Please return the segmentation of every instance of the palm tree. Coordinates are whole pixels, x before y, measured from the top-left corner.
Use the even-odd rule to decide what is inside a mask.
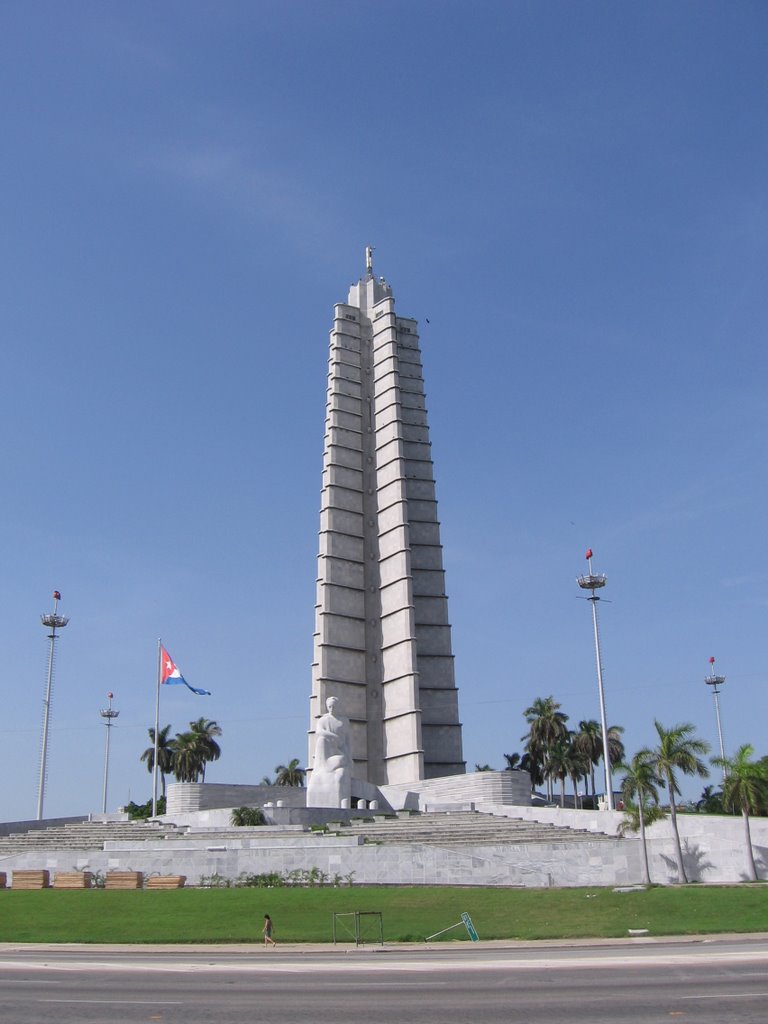
[[[487,763],[482,765],[476,762],[475,767],[475,772],[490,772],[494,769]]]
[[[560,801],[561,807],[565,807],[565,781],[568,777],[573,784],[574,796],[574,807],[578,808],[579,804],[578,793],[578,780],[587,772],[587,762],[585,756],[573,745],[573,734],[567,734],[554,741],[549,750],[548,773],[550,778],[559,780],[561,784],[561,794]]]
[[[221,754],[221,749],[213,737],[222,736],[222,730],[214,720],[207,720],[202,717],[190,724],[190,729],[193,735],[196,736],[201,756],[201,781],[205,782],[205,767],[207,762],[218,760]]]
[[[178,733],[172,742],[173,756],[173,773],[178,782],[198,782],[200,776],[204,769],[204,755],[199,740],[199,735],[191,730],[183,733]]]
[[[280,786],[299,787],[304,786],[305,770],[299,767],[300,762],[298,758],[293,758],[288,765],[279,765],[275,767],[276,777],[275,784]]]
[[[624,761],[625,755],[625,748],[621,737],[625,727],[614,725],[607,728],[608,751],[609,760],[612,768],[616,767]]]
[[[560,803],[561,809],[565,804],[565,780],[569,773],[569,751],[570,743],[566,737],[559,737],[553,741],[548,751],[547,766],[547,776],[550,787],[553,780],[560,780]]]
[[[653,752],[646,748],[637,752],[628,764],[620,763],[615,767],[626,772],[622,787],[622,796],[629,807],[636,798],[640,837],[642,845],[644,880],[645,885],[651,885],[645,830],[647,808],[646,803],[649,799],[654,806],[659,804],[658,788],[664,785],[663,780],[656,774]]]
[[[574,746],[584,755],[589,758],[589,774],[592,798],[595,796],[595,774],[594,769],[601,759],[603,751],[602,736],[602,729],[599,721],[593,720],[581,720],[579,724],[579,730],[574,736]]]
[[[716,791],[714,785],[706,785],[703,789],[700,799],[696,802],[696,808],[697,812],[707,814],[724,814],[722,795],[721,791]]]
[[[528,733],[521,738],[526,744],[525,750],[542,766],[544,776],[548,784],[548,795],[550,799],[552,795],[551,778],[548,768],[550,749],[555,741],[567,735],[568,731],[566,724],[568,716],[560,710],[561,705],[552,696],[545,698],[538,698],[523,712],[529,727]]]
[[[158,757],[157,758],[158,770],[161,779],[162,797],[166,795],[165,775],[173,772],[173,752],[172,741],[168,739],[171,726],[168,725],[159,730],[157,740]],[[151,746],[146,749],[140,756],[140,760],[145,761],[150,774],[154,773],[155,747],[155,727],[150,727],[148,731],[151,742]]]
[[[523,755],[520,761],[520,770],[528,773],[530,777],[532,791],[535,791],[536,787],[543,785],[545,780],[543,766],[540,760],[527,750]]]
[[[574,746],[574,733],[568,733],[554,741],[549,751],[548,771],[550,778],[560,780],[561,786],[561,807],[565,807],[565,779],[569,778],[572,782],[574,795],[574,808],[578,809],[579,805],[578,788],[579,779],[585,775],[588,769],[587,759],[583,753]]]
[[[706,764],[701,758],[709,752],[709,743],[694,736],[694,726],[689,723],[681,723],[667,730],[658,720],[654,720],[659,742],[657,747],[651,751],[651,762],[656,775],[664,779],[669,793],[671,820],[675,842],[675,851],[679,881],[684,883],[688,882],[683,862],[680,838],[678,829],[675,797],[680,791],[677,781],[676,772],[680,771],[687,775],[697,775],[708,778],[709,772]]]
[[[260,785],[265,786],[272,786],[276,783],[266,775],[262,777]]]
[[[722,798],[724,806],[728,809],[739,808],[743,817],[748,876],[751,881],[758,880],[751,839],[749,816],[765,812],[768,801],[768,770],[763,763],[751,761],[755,749],[749,744],[743,744],[737,751],[733,758],[717,757],[712,759],[712,764],[723,769],[724,774]]]
[[[503,755],[506,762],[506,766],[505,770],[512,771],[517,771],[521,770],[521,755],[517,752],[510,754],[505,754]]]
[[[602,725],[596,719],[579,721],[579,730],[574,736],[574,742],[578,750],[589,759],[589,776],[591,785],[592,797],[596,796],[595,775],[595,767],[604,758]],[[613,769],[623,762],[625,755],[624,746],[620,736],[625,730],[620,726],[609,726],[606,731],[609,762]]]
[[[582,806],[579,794],[579,782],[582,778],[586,780],[588,778],[591,765],[590,759],[580,750],[574,744],[574,735],[571,734],[569,754],[569,758],[570,774],[574,789],[574,807],[577,809]]]

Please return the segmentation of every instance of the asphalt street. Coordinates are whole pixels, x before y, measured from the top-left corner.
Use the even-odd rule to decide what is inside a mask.
[[[356,1024],[368,1020],[397,1024],[563,1024],[608,1024],[689,1021],[698,1024],[764,1024],[768,1018],[768,936],[687,940],[624,940],[620,942],[539,944],[451,944],[357,949],[318,947],[280,947],[266,951],[260,947],[42,947],[0,946],[0,1022],[10,1024],[235,1024],[250,1022]]]

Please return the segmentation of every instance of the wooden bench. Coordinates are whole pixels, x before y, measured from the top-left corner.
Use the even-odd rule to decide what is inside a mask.
[[[7,874],[4,872],[0,872],[0,888],[7,888]]]
[[[50,887],[50,876],[48,870],[14,870],[12,873],[12,888],[22,890],[42,889]]]
[[[57,872],[54,877],[53,889],[91,889],[93,876],[91,872],[87,871],[81,872]]]
[[[120,890],[130,890],[141,889],[143,886],[143,873],[131,871],[110,871],[106,873],[105,882],[105,889]]]
[[[184,887],[186,880],[186,876],[182,875],[169,875],[167,876],[158,875],[154,876],[150,876],[147,880],[146,888],[155,890],[176,889]]]

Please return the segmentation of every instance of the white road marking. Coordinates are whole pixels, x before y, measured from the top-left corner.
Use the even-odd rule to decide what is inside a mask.
[[[729,1001],[733,999],[742,998],[750,999],[768,996],[768,992],[752,992],[748,993],[740,992],[721,992],[709,994],[698,994],[679,996],[675,997],[681,1000],[695,1000],[714,999],[721,1000],[726,999]]]
[[[451,958],[430,960],[392,959],[362,962],[358,961],[289,962],[239,960],[214,963],[187,963],[138,960],[67,962],[24,960],[0,960],[0,969],[65,972],[166,973],[207,973],[304,974],[363,974],[455,972],[511,972],[559,969],[574,970],[588,968],[628,970],[634,968],[689,965],[719,965],[737,962],[768,964],[768,951],[704,951],[700,949],[689,952],[667,953],[576,956],[566,959],[547,958],[498,960],[494,959],[481,959],[466,961]]]
[[[182,1001],[139,1000],[103,999],[67,998],[41,998],[36,1002],[49,1003],[84,1004],[93,1005],[148,1005],[152,1006],[169,1005],[184,1005]]]

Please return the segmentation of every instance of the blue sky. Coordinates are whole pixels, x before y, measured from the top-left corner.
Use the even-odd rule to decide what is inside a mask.
[[[653,720],[690,722],[715,745],[715,713],[704,681],[710,654],[728,679],[721,699],[726,747],[750,741],[765,754],[767,572],[765,543],[766,339],[768,9],[763,3],[453,2],[141,2],[0,4],[0,106],[2,110],[0,317],[2,356],[0,663],[6,772],[0,818],[34,817],[47,644],[39,618],[57,587],[70,620],[59,647],[51,723],[47,815],[100,810],[105,734],[97,712],[111,689],[120,713],[112,744],[110,807],[149,796],[151,779],[138,759],[153,721],[157,638],[161,636],[187,678],[214,696],[164,692],[161,718],[177,731],[202,714],[221,723],[223,757],[208,770],[209,781],[254,782],[288,759],[306,755],[327,345],[332,308],[364,270],[363,247],[375,245],[375,269],[392,283],[399,313],[420,320],[466,760],[503,767],[503,753],[521,749],[523,710],[537,696],[555,695],[574,722],[599,715],[590,616],[576,584],[588,545],[609,581],[601,621],[608,719],[625,727],[629,752],[653,740]]]

